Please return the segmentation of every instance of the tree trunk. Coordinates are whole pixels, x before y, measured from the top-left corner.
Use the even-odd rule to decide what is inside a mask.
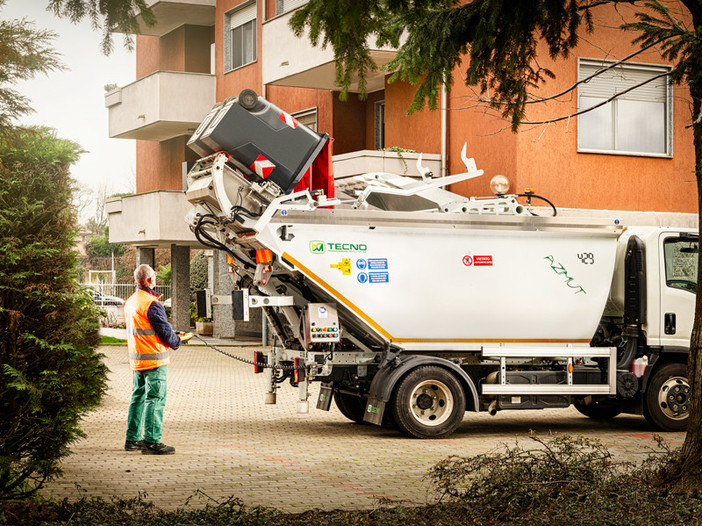
[[[676,461],[665,468],[661,474],[663,483],[670,486],[676,490],[688,492],[695,491],[702,491],[702,293],[700,286],[702,279],[702,258],[698,257],[696,305],[688,361],[688,377],[691,388],[690,413],[686,437],[679,456]],[[702,231],[702,119],[700,115],[702,92],[702,85],[697,86],[691,81],[690,91],[693,102],[693,128],[695,159],[695,168],[698,196],[698,228]]]

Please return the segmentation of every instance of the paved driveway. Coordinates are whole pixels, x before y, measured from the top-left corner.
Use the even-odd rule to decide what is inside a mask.
[[[452,436],[441,440],[415,440],[375,426],[352,424],[333,407],[328,413],[315,409],[317,389],[313,389],[310,414],[296,414],[297,390],[285,384],[279,392],[277,405],[264,405],[264,375],[254,375],[250,367],[204,347],[191,345],[173,353],[169,376],[163,442],[176,447],[176,455],[161,457],[124,452],[123,447],[131,380],[125,346],[102,347],[109,370],[109,389],[100,407],[85,418],[81,426],[88,436],[71,446],[73,453],[63,461],[64,476],[48,485],[43,494],[73,498],[85,495],[109,498],[114,495],[131,498],[144,491],[157,506],[173,510],[199,491],[189,504],[202,506],[209,499],[221,500],[232,495],[251,505],[273,506],[284,511],[302,511],[307,509],[370,508],[383,498],[414,505],[432,501],[431,486],[424,476],[432,465],[450,455],[474,455],[517,440],[527,444],[530,429],[543,436],[556,433],[597,437],[619,458],[639,462],[654,445],[650,430],[642,417],[621,416],[606,424],[587,419],[573,409],[499,412],[497,416],[467,413],[463,423]],[[254,347],[233,347],[226,350],[251,359]],[[667,440],[678,445],[684,438],[684,433],[662,433]]]

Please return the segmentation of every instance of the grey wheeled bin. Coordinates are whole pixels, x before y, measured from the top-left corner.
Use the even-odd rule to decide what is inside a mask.
[[[285,194],[290,194],[329,139],[328,134],[318,134],[301,124],[281,109],[259,96],[253,90],[245,89],[236,98],[230,99],[212,110],[187,144],[200,155],[205,156],[218,151],[227,151],[230,155],[230,162],[252,180],[269,180],[277,184]]]

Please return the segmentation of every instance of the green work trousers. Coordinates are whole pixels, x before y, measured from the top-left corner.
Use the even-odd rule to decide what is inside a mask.
[[[160,443],[162,435],[163,414],[166,401],[166,383],[168,365],[152,369],[133,372],[133,389],[128,414],[128,421],[126,441],[137,441],[142,440],[142,423],[143,425],[143,440],[152,443]]]

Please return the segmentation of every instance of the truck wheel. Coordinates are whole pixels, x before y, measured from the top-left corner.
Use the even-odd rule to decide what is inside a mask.
[[[334,400],[340,412],[347,418],[357,423],[364,423],[364,416],[367,398],[365,397],[361,397],[339,392],[334,392]]]
[[[620,405],[617,401],[604,399],[605,400],[594,400],[589,404],[585,404],[581,402],[574,402],[573,405],[580,413],[590,418],[597,420],[608,420],[613,418],[621,413]]]
[[[690,403],[690,388],[687,377],[687,368],[685,364],[679,363],[669,363],[657,369],[650,381],[646,392],[644,414],[648,422],[655,427],[665,431],[684,431],[687,426]]]
[[[393,419],[401,431],[416,438],[441,438],[453,432],[462,420],[465,412],[466,402],[465,396],[462,386],[455,376],[445,369],[435,366],[423,366],[411,371],[399,384],[396,388],[392,403]]]

